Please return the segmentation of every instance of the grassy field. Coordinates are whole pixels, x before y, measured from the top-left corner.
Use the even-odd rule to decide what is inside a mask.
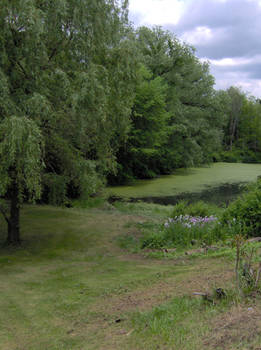
[[[52,350],[73,349],[90,350],[99,349],[103,350],[126,349],[134,350],[147,349],[260,349],[261,335],[261,310],[258,298],[246,300],[240,303],[232,296],[215,304],[202,301],[201,297],[192,296],[194,291],[209,292],[218,287],[231,289],[234,282],[233,262],[231,255],[190,257],[183,254],[178,257],[165,256],[160,259],[153,259],[140,252],[134,253],[119,247],[120,237],[140,237],[139,225],[148,222],[162,222],[169,214],[171,208],[136,203],[114,207],[106,205],[90,209],[65,209],[48,206],[26,206],[22,212],[22,233],[23,243],[20,248],[1,248],[0,253],[0,350]],[[6,227],[1,220],[1,239],[4,240]]]

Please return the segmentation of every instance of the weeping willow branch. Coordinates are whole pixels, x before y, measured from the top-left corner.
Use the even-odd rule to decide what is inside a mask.
[[[0,211],[9,225],[10,221],[3,207],[0,205]]]

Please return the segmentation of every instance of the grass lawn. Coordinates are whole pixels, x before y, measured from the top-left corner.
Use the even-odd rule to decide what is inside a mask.
[[[233,262],[226,257],[188,257],[152,259],[140,253],[134,254],[119,247],[118,240],[122,235],[139,236],[137,224],[149,221],[161,221],[168,216],[170,208],[151,205],[134,204],[116,209],[108,205],[97,209],[65,209],[48,206],[25,206],[22,212],[22,233],[23,243],[20,248],[0,248],[0,350],[47,350],[77,349],[86,350],[99,349],[103,350],[126,349],[134,350],[149,349],[257,349],[261,341],[261,311],[258,299],[239,304],[233,299],[213,305],[191,295],[195,291],[210,291],[217,287],[229,288],[233,280]],[[4,241],[6,228],[3,221],[0,221],[0,238]]]

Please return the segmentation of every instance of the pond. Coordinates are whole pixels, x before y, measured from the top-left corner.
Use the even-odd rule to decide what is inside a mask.
[[[163,204],[174,204],[182,198],[191,202],[202,199],[207,202],[218,204],[227,203],[235,198],[243,191],[244,185],[257,179],[261,174],[261,164],[222,163],[214,163],[212,166],[198,168],[178,169],[171,175],[165,175],[155,179],[149,180],[137,180],[134,184],[126,186],[116,186],[107,188],[107,193],[113,197],[118,197],[135,201],[140,200]]]

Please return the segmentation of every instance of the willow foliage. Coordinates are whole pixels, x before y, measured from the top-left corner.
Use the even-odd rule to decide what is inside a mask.
[[[47,192],[51,183],[63,182],[60,187],[70,191],[76,195],[84,192],[89,195],[96,191],[105,172],[114,167],[115,159],[114,155],[119,145],[120,140],[124,138],[129,128],[129,117],[134,95],[133,89],[136,69],[135,53],[129,40],[130,31],[127,20],[127,1],[101,0],[1,0],[0,5],[0,113],[1,147],[0,174],[12,174],[12,181],[5,176],[0,179],[1,195],[9,195],[17,184],[20,200],[24,193],[30,193],[31,197],[39,198],[41,177]]]

